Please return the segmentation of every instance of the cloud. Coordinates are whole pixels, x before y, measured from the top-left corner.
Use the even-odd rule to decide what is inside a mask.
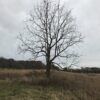
[[[79,0],[75,0],[76,3],[74,5],[74,0],[71,0],[71,2],[70,6],[74,8],[74,14],[77,18],[77,22],[78,22],[79,29],[82,33],[85,38],[82,47],[79,52],[82,52],[81,63],[83,65],[87,65],[100,66],[99,59],[100,61],[100,51],[99,53],[100,49],[99,43],[100,41],[100,27],[99,29],[100,23],[99,19],[100,17],[100,12],[99,7],[100,1],[98,0],[83,0],[85,1]]]
[[[81,61],[80,64],[85,65],[95,65],[100,66],[100,62],[99,64],[100,58],[100,48],[99,44],[100,40],[100,27],[99,29],[100,23],[99,19],[100,17],[100,11],[99,7],[100,1],[98,0],[62,0],[66,2],[66,7],[70,9],[72,9],[72,13],[75,18],[76,16],[76,21],[80,32],[82,33],[85,38],[83,44],[80,46],[79,50],[80,54],[82,53]],[[18,41],[17,43],[16,38],[18,34],[23,28],[23,22],[27,17],[30,11],[33,7],[33,6],[36,1],[30,0],[0,0],[0,56],[9,57],[19,59],[26,59],[27,57],[23,55],[17,55],[18,51],[17,52],[17,47]],[[38,1],[39,3],[39,0]]]
[[[17,52],[17,44],[16,46],[17,42],[16,39],[18,34],[22,28],[23,26],[23,22],[26,18],[28,13],[29,13],[29,11],[31,8],[31,4],[32,4],[31,0],[0,0],[0,8],[1,6],[0,11],[0,56],[9,57],[14,57],[15,59]]]

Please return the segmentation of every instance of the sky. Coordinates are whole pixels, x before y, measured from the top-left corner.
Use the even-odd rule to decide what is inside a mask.
[[[84,41],[80,46],[78,50],[81,56],[79,65],[82,66],[95,66],[99,67],[100,65],[100,45],[99,47],[100,39],[100,10],[99,8],[100,0],[62,0],[66,6],[66,9],[72,9],[72,15],[76,18],[76,22],[79,30],[82,34],[84,38]],[[0,0],[0,57],[13,58],[18,60],[23,59],[27,59],[31,56],[27,54],[26,55],[18,53],[18,42],[19,44],[17,37],[20,31],[21,32],[23,30],[24,22],[26,19],[30,11],[32,10],[33,6],[36,2],[36,0]]]

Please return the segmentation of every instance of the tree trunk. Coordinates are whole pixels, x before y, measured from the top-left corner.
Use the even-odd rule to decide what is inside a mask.
[[[51,64],[47,64],[46,67],[46,74],[47,78],[50,78],[51,73],[50,72],[51,68]]]
[[[50,74],[51,67],[50,56],[50,48],[48,46],[47,50],[46,61],[46,74],[47,78],[51,78],[50,77],[51,72]]]

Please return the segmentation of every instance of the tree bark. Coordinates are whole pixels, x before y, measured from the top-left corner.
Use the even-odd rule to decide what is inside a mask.
[[[51,74],[50,69],[51,71],[51,64],[48,63],[46,66],[46,74],[47,78],[50,78]]]

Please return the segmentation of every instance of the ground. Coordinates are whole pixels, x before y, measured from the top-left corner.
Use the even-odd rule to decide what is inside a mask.
[[[100,100],[100,75],[98,74],[91,74],[75,73],[71,73],[59,71],[52,71],[52,74],[50,79],[48,80],[45,76],[44,71],[40,70],[39,71],[25,70],[15,70],[1,69],[0,72],[0,100]]]

